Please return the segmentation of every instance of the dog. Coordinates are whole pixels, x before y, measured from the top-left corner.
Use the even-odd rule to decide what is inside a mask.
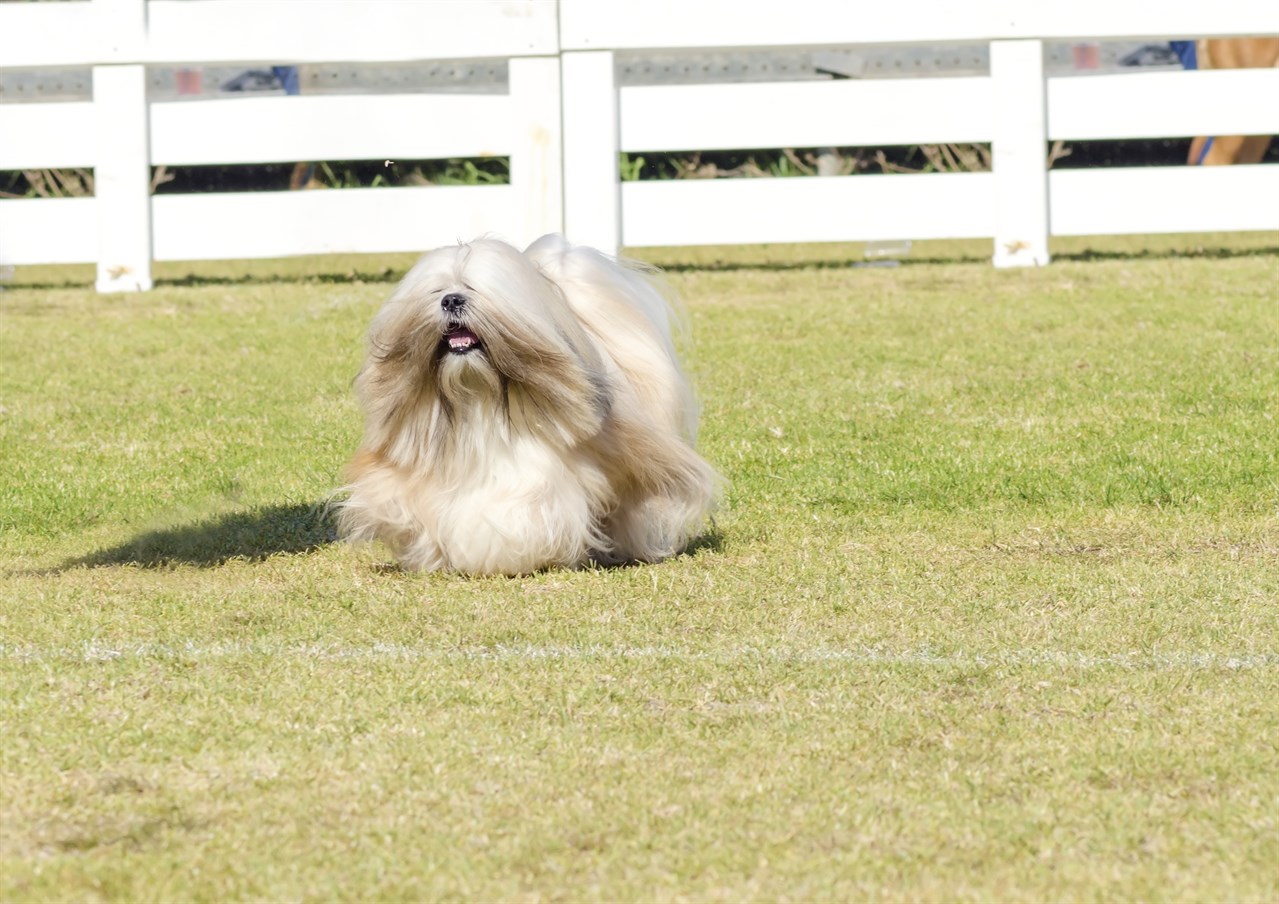
[[[490,237],[429,252],[415,264],[371,322],[364,364],[354,384],[366,420],[363,441],[346,471],[347,485],[338,512],[338,531],[351,540],[382,539],[406,569],[482,575],[523,575],[547,569],[659,561],[680,552],[699,535],[719,495],[721,478],[694,449],[698,415],[694,395],[677,357],[679,307],[653,268],[609,256],[552,234],[537,240],[524,251]]]

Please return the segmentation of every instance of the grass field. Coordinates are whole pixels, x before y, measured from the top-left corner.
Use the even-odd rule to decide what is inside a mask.
[[[80,269],[24,269],[0,296],[0,900],[222,900],[226,899],[1276,901],[1279,881],[1279,236],[1062,243],[1052,267],[997,273],[974,246],[925,246],[901,269],[854,269],[860,247],[654,250],[689,305],[704,412],[701,447],[731,483],[715,529],[689,555],[655,566],[482,580],[400,573],[383,549],[338,546],[320,507],[361,427],[349,390],[366,324],[407,257],[165,266],[151,294],[95,296]]]

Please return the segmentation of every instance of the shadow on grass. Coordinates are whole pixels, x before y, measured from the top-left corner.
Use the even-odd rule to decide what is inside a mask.
[[[336,526],[331,512],[323,502],[280,505],[233,513],[177,527],[146,532],[122,544],[67,561],[56,572],[78,567],[102,567],[132,565],[147,568],[164,568],[182,565],[213,567],[235,560],[260,561],[277,554],[295,555],[307,553],[337,541]],[[693,540],[674,559],[693,557],[704,551],[719,552],[724,544],[718,526],[713,528]],[[621,568],[638,566],[642,563],[595,563],[594,568]],[[381,567],[389,571],[400,571],[399,565],[389,563]]]
[[[804,270],[838,270],[889,267],[910,267],[967,263],[989,263],[989,255],[984,253],[905,257],[899,260],[867,261],[859,257],[812,259],[788,261],[715,261],[695,263],[672,262],[663,265],[659,268],[668,273],[707,272],[784,272]],[[241,286],[279,284],[395,284],[407,273],[406,269],[384,268],[376,271],[353,270],[343,273],[276,274],[244,274],[229,276],[195,274],[154,280],[157,287]],[[1066,262],[1164,260],[1178,258],[1212,260],[1279,256],[1279,245],[1247,248],[1222,248],[1218,247],[1151,249],[1113,251],[1088,249],[1072,252],[1053,252],[1053,261]],[[94,285],[92,281],[65,280],[59,281],[19,279],[5,284],[8,288],[34,290],[85,288]]]
[[[331,515],[324,503],[299,503],[273,506],[233,513],[187,525],[144,533],[120,545],[65,562],[63,568],[133,565],[149,568],[161,568],[179,565],[213,567],[235,559],[259,561],[276,554],[299,554],[312,551],[336,541],[336,533]]]
[[[1074,252],[1052,253],[1053,261],[1076,261],[1081,262],[1119,260],[1159,260],[1180,258],[1184,259],[1221,260],[1252,257],[1266,257],[1279,256],[1279,246],[1263,246],[1247,248],[1233,248],[1205,247],[1189,249],[1147,249],[1125,252],[1090,249]]]
[[[155,279],[156,287],[187,287],[244,285],[285,283],[309,284],[330,284],[397,283],[407,274],[407,269],[386,268],[378,271],[352,271],[345,273],[279,274],[244,274],[237,276],[221,276],[190,274],[181,277]]]
[[[376,271],[351,271],[343,273],[277,274],[243,274],[232,276],[189,274],[180,277],[156,278],[153,283],[156,288],[178,287],[234,286],[281,284],[389,284],[399,282],[408,270],[387,268]],[[82,280],[16,280],[2,284],[4,288],[31,290],[77,289],[92,288],[94,284],[92,279]]]
[[[717,526],[713,525],[708,531],[691,540],[683,550],[663,561],[676,561],[697,556],[704,551],[715,553],[722,551],[723,541],[722,535]],[[636,560],[615,560],[604,557],[597,558],[593,556],[585,567],[590,570],[608,571],[650,567],[650,563]]]
[[[690,557],[695,556],[704,551],[715,553],[721,552],[723,547],[723,537],[722,533],[717,525],[713,524],[708,531],[692,540],[683,551],[675,558]]]
[[[898,260],[868,261],[860,258],[781,261],[718,261],[698,263],[669,262],[659,268],[665,272],[676,273],[704,271],[711,272],[827,270],[866,269],[958,264],[989,263],[989,255],[957,254],[942,256],[904,257]],[[1146,260],[1185,259],[1220,260],[1251,257],[1279,256],[1279,246],[1248,248],[1143,249],[1134,251],[1111,251],[1087,249],[1075,252],[1052,252],[1053,262],[1079,262],[1125,260],[1135,261]]]

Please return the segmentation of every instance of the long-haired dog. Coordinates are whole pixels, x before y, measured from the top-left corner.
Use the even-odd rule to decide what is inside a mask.
[[[429,252],[413,267],[372,321],[365,363],[354,384],[366,418],[364,440],[347,470],[347,498],[340,503],[339,528],[349,539],[383,539],[406,568],[482,574],[524,574],[551,567],[578,567],[588,563],[654,562],[680,552],[701,530],[716,495],[718,475],[693,449],[697,416],[694,396],[677,359],[673,338],[674,310],[651,271],[548,234],[522,253],[504,242],[487,238]]]

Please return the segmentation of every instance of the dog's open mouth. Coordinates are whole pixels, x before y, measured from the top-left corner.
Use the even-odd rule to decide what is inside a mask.
[[[446,350],[452,354],[465,354],[480,349],[481,345],[479,338],[472,330],[451,323],[443,337]]]

